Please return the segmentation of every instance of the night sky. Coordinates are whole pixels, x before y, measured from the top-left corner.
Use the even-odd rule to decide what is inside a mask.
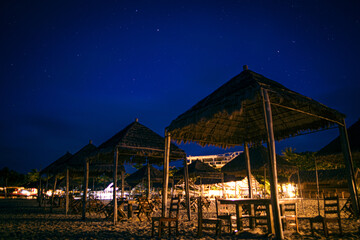
[[[34,168],[41,169],[67,152],[74,153],[88,143],[89,139],[97,146],[138,118],[141,123],[162,135],[171,121],[240,72],[245,64],[252,70],[280,83],[286,87],[318,101],[347,115],[347,126],[353,124],[360,116],[360,69],[359,65],[360,47],[360,1],[256,1],[252,0],[228,1],[135,1],[17,1],[5,0],[0,3],[1,52],[0,57],[0,168],[6,166],[24,174]],[[292,147],[299,151],[317,151],[338,135],[338,129],[297,137],[276,144],[278,153],[286,147]],[[188,155],[222,153],[234,149],[203,148],[192,145],[182,145]]]

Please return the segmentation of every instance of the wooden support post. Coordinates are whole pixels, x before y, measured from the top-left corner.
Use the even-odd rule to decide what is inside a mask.
[[[225,199],[226,198],[225,189],[224,179],[224,175],[222,172],[221,176],[222,190],[222,195]]]
[[[340,136],[341,146],[345,161],[345,166],[347,174],[346,175],[348,179],[348,184],[350,196],[351,197],[352,207],[356,217],[358,218],[360,217],[359,206],[359,202],[356,183],[355,178],[353,163],[348,136],[345,121],[343,118],[343,126],[339,125]]]
[[[202,201],[201,197],[198,197],[197,203],[198,211],[198,228],[197,237],[201,237],[202,235],[202,227],[203,229],[202,222],[203,215],[202,210]]]
[[[246,165],[247,174],[248,182],[248,196],[249,198],[253,198],[252,183],[252,178],[250,161],[249,148],[247,143],[244,143],[244,149]],[[253,218],[250,218],[250,227],[252,230],[255,226],[255,222]],[[254,205],[251,204],[250,207],[250,215],[253,216],[254,216]]]
[[[41,178],[41,174],[39,174],[39,178],[38,193],[38,200],[37,198],[39,206],[40,207],[41,207],[42,199],[42,189]],[[5,198],[7,197],[6,194],[6,186],[5,189]]]
[[[55,175],[54,178],[54,183],[51,199],[51,203],[50,210],[51,214],[53,212],[54,198],[54,194],[56,190],[57,179],[57,175]]]
[[[149,181],[151,181],[150,176],[150,164],[148,160],[147,169],[147,197],[149,201],[150,199],[150,189],[151,191],[150,186],[151,182]]]
[[[247,172],[248,184],[248,190],[249,198],[253,198],[252,184],[251,173],[250,158],[249,153],[249,149],[247,143],[244,143],[244,149],[246,165]]]
[[[118,160],[118,147],[115,147],[114,152],[114,156],[113,181],[113,220],[114,226],[117,222],[117,217],[118,213],[117,202],[116,192],[117,186],[117,178]]]
[[[171,138],[170,133],[165,132],[165,147],[164,162],[163,181],[162,200],[162,217],[164,217],[166,216],[167,206],[167,194],[168,190],[169,174],[169,168],[170,148]]]
[[[69,168],[66,168],[66,185],[65,200],[65,214],[68,215],[69,205]]]
[[[266,171],[267,165],[265,165],[264,168],[264,198],[266,195],[266,178],[267,180],[266,175]]]
[[[185,195],[187,211],[188,219],[190,222],[191,218],[190,201],[189,184],[189,177],[187,161],[186,157],[185,155],[184,164],[184,173],[185,191]]]
[[[86,159],[84,162],[84,175],[83,198],[83,203],[82,216],[82,220],[85,220],[86,218],[86,213],[87,197],[88,191],[89,173],[89,163]]]
[[[121,197],[124,198],[125,196],[124,188],[125,184],[125,182],[124,184],[125,174],[123,170],[121,172]]]
[[[269,169],[270,184],[271,194],[271,203],[273,212],[275,232],[275,237],[278,239],[284,239],[281,219],[280,218],[280,211],[279,202],[277,178],[276,154],[275,147],[275,143],[273,125],[271,105],[269,97],[267,90],[263,89],[262,90],[263,104],[264,112],[265,126],[267,133],[267,141],[269,157],[269,163],[268,161]]]

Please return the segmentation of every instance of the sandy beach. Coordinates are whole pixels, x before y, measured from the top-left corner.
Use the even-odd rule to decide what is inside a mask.
[[[102,216],[91,215],[86,221],[81,220],[81,215],[72,215],[66,216],[63,209],[54,209],[53,214],[47,209],[38,207],[36,200],[16,199],[0,199],[0,239],[151,239],[151,223],[145,220],[141,222],[136,218],[119,222],[116,226]],[[197,229],[197,217],[194,212],[191,222],[186,220],[185,210],[181,210],[180,234],[176,238],[173,234],[170,239],[269,239],[264,229],[255,228],[255,230],[236,234],[223,233],[221,237],[217,237],[213,231],[205,231],[201,238],[196,237]],[[323,232],[320,224],[316,224],[315,228],[317,229],[314,236],[311,235],[310,227],[308,221],[303,220],[299,222],[300,234],[296,233],[295,230],[287,230],[284,233],[286,239],[326,239]],[[344,234],[340,237],[337,226],[330,226],[333,231],[330,232],[330,239],[359,239],[360,235],[359,230],[360,222],[355,220],[342,219],[343,230]],[[301,203],[298,205],[299,211],[299,216],[315,216],[317,213],[317,200],[303,200],[304,207]],[[210,215],[214,213],[214,204],[212,203],[210,210],[204,213]],[[165,234],[164,239],[170,238]],[[341,200],[341,206],[345,203]]]

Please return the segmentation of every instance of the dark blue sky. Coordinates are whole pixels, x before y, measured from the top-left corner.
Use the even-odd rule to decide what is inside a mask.
[[[179,115],[241,71],[244,64],[248,64],[250,69],[278,82],[291,89],[314,99],[347,115],[348,127],[360,117],[360,69],[359,65],[360,47],[360,5],[358,1],[256,1],[250,0],[230,1],[17,1],[5,0],[0,3],[1,52],[0,57],[0,168],[6,166],[24,173],[33,168],[41,169],[67,152],[75,153],[92,139],[95,145],[99,145],[130,123],[137,117],[141,123],[162,135],[166,126]],[[317,151],[338,135],[337,129],[324,132],[294,138],[277,144],[279,153],[286,146],[294,147],[299,151]],[[191,155],[224,152],[224,150],[187,145],[183,148]]]

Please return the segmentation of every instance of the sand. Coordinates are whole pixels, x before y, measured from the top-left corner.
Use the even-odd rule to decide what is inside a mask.
[[[136,217],[132,219],[120,222],[115,226],[109,220],[104,220],[104,216],[94,215],[90,216],[86,221],[81,220],[81,215],[73,215],[65,216],[63,209],[54,209],[53,213],[50,213],[49,209],[39,208],[37,204],[36,200],[18,199],[0,199],[0,239],[151,239],[151,223],[146,220],[140,222]],[[172,235],[170,239],[269,239],[265,230],[257,228],[254,230],[237,234],[223,233],[221,237],[217,237],[213,231],[205,231],[201,238],[196,238],[197,228],[197,217],[194,213],[191,221],[186,221],[185,211],[181,210],[180,235],[176,237]],[[343,229],[344,234],[340,237],[337,226],[329,226],[335,230],[330,232],[330,239],[360,239],[359,226],[360,228],[360,222],[356,220],[352,220],[342,219]],[[296,233],[293,229],[284,232],[285,239],[326,239],[323,232],[320,224],[315,225],[316,231],[314,236],[311,235],[310,227],[308,221],[300,221],[300,233]],[[317,200],[303,200],[304,207],[299,203],[299,216],[313,216],[317,215]],[[210,210],[204,214],[211,215],[215,211],[213,202]],[[163,239],[169,238],[166,234]],[[342,200],[341,206],[345,203]]]

